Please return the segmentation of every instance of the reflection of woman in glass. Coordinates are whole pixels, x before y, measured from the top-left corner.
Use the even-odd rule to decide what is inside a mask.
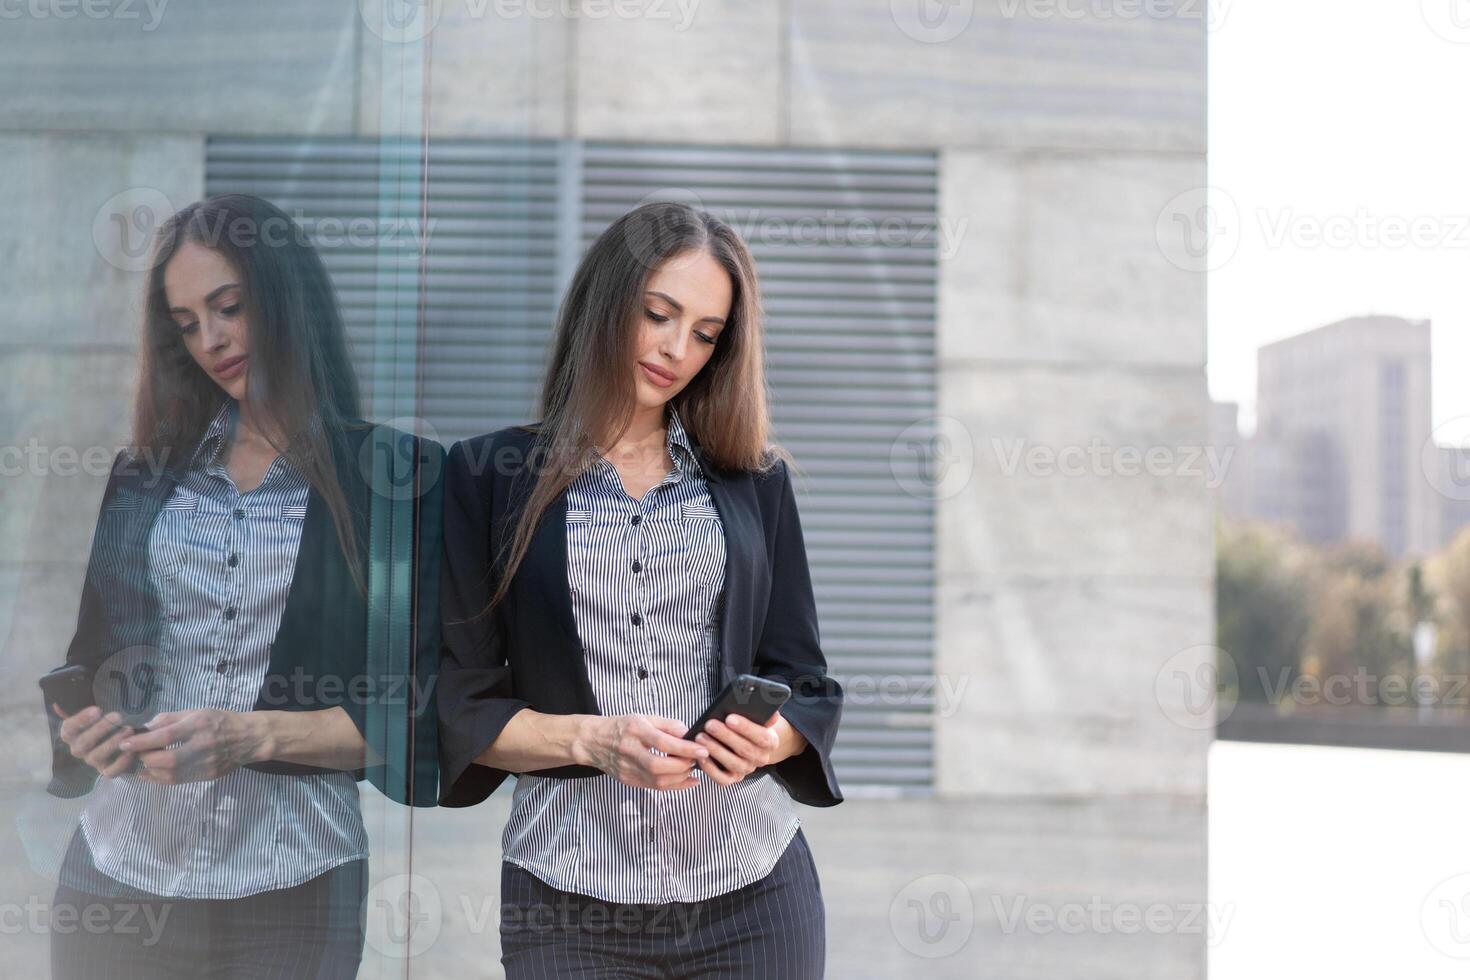
[[[586,253],[566,297],[542,395],[542,422],[457,443],[447,459],[443,648],[440,687],[442,805],[467,806],[483,800],[510,773],[519,774],[503,843],[501,938],[507,976],[661,975],[818,977],[825,958],[824,912],[817,876],[792,800],[825,807],[842,800],[829,760],[843,695],[825,671],[804,544],[786,463],[769,449],[758,285],[750,253],[726,223],[680,205],[654,203],[616,221]],[[785,681],[796,693],[765,726],[730,714],[695,743],[680,737],[730,678],[743,672]]]
[[[58,977],[199,975],[354,976],[362,953],[361,911],[369,849],[355,781],[369,774],[393,798],[431,804],[433,773],[411,790],[413,762],[383,748],[403,741],[418,685],[403,684],[411,652],[372,655],[369,604],[368,528],[384,506],[371,475],[378,441],[412,461],[439,448],[361,421],[343,325],[322,261],[289,216],[259,198],[228,194],[188,206],[162,227],[147,289],[133,453],[120,455],[104,495],[76,633],[66,659],[93,672],[96,704],[59,721],[53,794],[90,794],[61,871],[57,908],[112,909],[115,926],[130,907],[142,929],[52,930],[53,971]],[[430,493],[411,503],[433,512],[435,538],[418,544],[437,556],[437,513]],[[430,628],[422,664],[430,667],[438,632]]]

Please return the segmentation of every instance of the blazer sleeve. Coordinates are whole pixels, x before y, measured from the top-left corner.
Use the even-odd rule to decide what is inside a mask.
[[[94,669],[107,638],[108,627],[105,605],[100,591],[96,531],[93,538],[81,594],[76,628],[66,654],[66,664],[87,666]],[[70,749],[60,737],[61,720],[47,706],[43,706],[51,742],[52,758],[52,776],[46,789],[50,795],[62,798],[75,798],[90,792],[97,777],[96,770],[71,754]],[[97,525],[100,530],[102,516],[117,487],[120,475],[130,463],[130,458],[125,450],[116,455],[101,501]]]
[[[814,806],[833,806],[844,800],[831,764],[831,752],[841,717],[843,694],[840,684],[827,674],[825,657],[822,653],[807,554],[789,473],[784,461],[779,461],[768,479],[779,480],[777,515],[772,549],[770,598],[762,634],[755,649],[754,672],[759,676],[780,680],[792,688],[793,695],[781,709],[782,715],[809,743],[805,751],[766,768],[785,787],[795,801]]]
[[[272,664],[254,710],[310,711],[342,708],[363,740],[367,761],[355,769],[323,767],[274,759],[246,764],[244,768],[279,776],[306,776],[345,772],[358,781],[367,780],[390,801],[427,808],[436,805],[437,761],[433,692],[439,646],[439,597],[442,520],[440,475],[445,451],[437,441],[377,423],[350,429],[362,437],[337,462],[353,511],[362,583],[354,581],[330,527],[329,557],[300,545],[292,595],[304,588],[308,615],[278,629],[274,648],[293,650],[289,658]],[[307,696],[283,697],[278,692],[292,688],[292,676],[335,680],[333,692],[320,685]]]
[[[510,719],[531,703],[515,697],[511,669],[508,665],[501,615],[484,611],[498,583],[492,563],[492,475],[488,468],[490,453],[483,453],[486,473],[477,475],[467,443],[459,441],[449,451],[445,471],[443,568],[441,589],[442,639],[437,697],[439,720],[440,805],[448,807],[470,806],[485,800],[511,773],[476,763],[475,759],[494,742]],[[483,449],[494,448],[488,441],[473,443]]]

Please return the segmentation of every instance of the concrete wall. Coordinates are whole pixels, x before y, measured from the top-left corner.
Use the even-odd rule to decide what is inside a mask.
[[[1207,445],[1202,277],[1171,265],[1155,241],[1154,218],[1176,190],[1203,185],[1203,161],[1183,154],[955,149],[944,154],[943,214],[951,222],[969,219],[972,230],[943,271],[941,299],[941,412],[959,419],[974,439],[975,477],[970,490],[941,502],[939,548],[941,592],[938,653],[941,673],[972,676],[977,698],[954,717],[938,721],[939,789],[953,794],[1203,794],[1207,731],[1181,728],[1172,720],[1183,704],[1157,704],[1156,674],[1176,652],[1212,643],[1212,522],[1202,477],[1189,467],[1188,448]],[[1124,448],[1161,452],[1167,463],[1156,474],[1127,472]]]
[[[629,18],[591,0],[574,7],[447,0],[419,24],[386,31],[376,15],[395,1],[167,5],[157,23],[26,18],[4,24],[0,47],[0,157],[14,178],[0,183],[10,219],[0,231],[0,288],[9,300],[0,363],[4,432],[56,443],[118,445],[125,436],[139,273],[117,269],[93,241],[94,220],[115,194],[142,186],[179,205],[201,194],[204,133],[405,134],[424,124],[434,137],[519,136],[726,143],[937,148],[942,166],[941,214],[955,247],[943,257],[939,331],[940,410],[968,441],[969,482],[938,503],[938,671],[966,694],[935,722],[941,799],[1111,801],[1167,796],[1186,816],[1171,822],[1182,864],[1168,868],[1168,893],[1204,899],[1204,775],[1210,716],[1191,687],[1213,644],[1211,503],[1191,450],[1208,446],[1203,274],[1168,236],[1205,183],[1205,24],[1189,17],[1071,17],[1049,4],[952,3],[938,22],[903,0],[664,1]],[[101,479],[49,476],[0,483],[6,519],[0,626],[8,635],[6,716],[30,725],[34,677],[66,641]],[[1135,956],[1131,976],[1203,977],[1203,948],[1174,938],[1165,954]],[[1151,472],[1123,473],[1129,451],[1169,457]],[[1091,450],[1093,461],[1067,474],[1044,460]],[[1160,872],[1141,866],[1116,885],[1148,891]],[[1104,976],[1081,946],[1070,972]],[[953,868],[976,888],[995,868]],[[417,50],[428,60],[428,77],[411,76]]]

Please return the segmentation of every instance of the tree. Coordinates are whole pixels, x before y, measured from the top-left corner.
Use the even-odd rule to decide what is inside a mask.
[[[1218,527],[1216,594],[1218,646],[1230,654],[1239,669],[1239,700],[1265,703],[1270,690],[1293,682],[1299,674],[1301,652],[1311,623],[1310,569],[1301,546],[1273,527],[1260,523],[1224,524]]]
[[[1435,600],[1434,617],[1440,628],[1435,666],[1443,674],[1463,676],[1470,672],[1470,527],[1466,527],[1454,540],[1447,549],[1425,563],[1425,579]]]

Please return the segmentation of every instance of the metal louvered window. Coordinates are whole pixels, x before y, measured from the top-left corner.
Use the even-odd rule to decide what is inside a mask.
[[[585,247],[616,217],[647,199],[681,199],[722,217],[747,239],[758,264],[767,316],[767,359],[776,437],[797,460],[796,482],[826,654],[849,695],[834,760],[844,786],[854,794],[927,791],[933,783],[934,500],[919,492],[897,443],[935,415],[935,328],[937,280],[937,159],[930,152],[661,145],[571,141],[436,140],[430,145],[426,259],[423,296],[389,306],[411,309],[422,299],[423,321],[410,350],[397,318],[384,319],[382,278],[363,265],[379,250],[346,241],[320,248],[340,294],[365,385],[371,394],[409,367],[417,372],[417,410],[444,442],[531,419],[560,291]],[[207,192],[241,191],[269,198],[314,231],[324,219],[372,218],[381,203],[382,145],[374,140],[217,138],[208,141]]]

